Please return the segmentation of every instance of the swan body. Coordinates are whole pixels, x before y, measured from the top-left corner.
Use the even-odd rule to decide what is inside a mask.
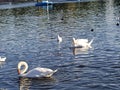
[[[62,36],[61,38],[58,34],[57,40],[60,44],[62,41]]]
[[[26,73],[26,72],[28,68],[28,64],[26,62],[22,61],[18,63],[18,73],[20,77],[34,78],[47,77],[51,77],[56,71],[57,73],[57,70],[53,70],[48,68],[44,68],[38,67],[31,70]],[[24,66],[23,70],[21,70],[21,67]]]
[[[72,43],[73,41],[73,46],[76,47],[82,46],[80,47],[85,48],[92,48],[91,43],[92,45],[93,39],[89,42],[88,43],[88,39],[77,39],[73,38]]]
[[[0,57],[0,61],[3,62],[6,60],[6,57]]]

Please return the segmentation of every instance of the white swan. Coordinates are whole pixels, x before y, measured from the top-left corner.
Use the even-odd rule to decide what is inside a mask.
[[[84,48],[92,48],[91,43],[92,45],[93,39],[89,42],[88,43],[88,39],[77,39],[73,38],[72,43],[73,41],[73,46],[75,47],[79,47],[80,46]]]
[[[48,68],[44,68],[38,67],[31,70],[26,73],[26,72],[28,69],[28,64],[26,62],[22,61],[18,63],[18,73],[20,77],[24,77],[33,78],[46,77],[51,77],[56,71],[57,73],[57,69],[55,70],[54,71]],[[25,68],[22,67],[23,65],[24,67]],[[23,68],[22,70],[20,69]]]
[[[60,44],[62,41],[62,36],[61,38],[58,34],[57,40]]]
[[[0,57],[0,61],[3,62],[6,60],[6,57]]]

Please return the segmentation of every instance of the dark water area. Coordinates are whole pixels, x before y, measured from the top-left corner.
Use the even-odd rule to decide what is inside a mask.
[[[65,3],[59,3],[52,5],[48,7],[39,7],[31,6],[27,7],[15,8],[0,9],[0,56],[8,57],[5,62],[0,62],[0,90],[120,90],[120,26],[115,24],[120,23],[119,17],[120,17],[120,0],[98,0],[90,1],[90,0],[85,2]],[[29,70],[30,70],[36,67],[45,67],[53,69],[59,69],[51,78],[40,78],[36,79],[24,78],[19,78],[17,71],[17,65],[21,60],[27,62],[29,66]],[[90,40],[94,38],[94,40],[92,44],[92,48],[86,51],[82,51],[78,48],[74,49],[70,47],[72,47],[72,37],[79,38],[86,38]],[[57,38],[58,33],[63,38],[63,42],[58,45]]]

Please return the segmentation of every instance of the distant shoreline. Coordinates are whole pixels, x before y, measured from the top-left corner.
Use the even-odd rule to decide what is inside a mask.
[[[38,0],[0,0],[0,5],[1,3],[14,2],[33,2]]]

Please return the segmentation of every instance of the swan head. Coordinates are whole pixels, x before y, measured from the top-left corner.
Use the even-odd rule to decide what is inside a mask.
[[[21,60],[18,64],[18,69],[17,67],[18,74],[24,74],[28,69],[28,64],[26,62],[22,61]]]

